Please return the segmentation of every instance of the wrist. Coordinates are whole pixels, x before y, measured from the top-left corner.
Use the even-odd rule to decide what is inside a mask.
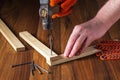
[[[94,40],[95,38],[95,40],[100,38],[107,32],[110,27],[110,26],[103,22],[100,18],[94,17],[94,18],[90,20],[90,23],[92,27],[90,28],[96,33],[92,34],[93,38]],[[97,35],[97,36],[96,37],[96,35]]]
[[[93,18],[93,22],[96,22],[99,26],[100,27],[107,31],[109,30],[112,25],[112,22],[108,21],[105,21],[104,18],[103,20],[101,16],[96,16]]]

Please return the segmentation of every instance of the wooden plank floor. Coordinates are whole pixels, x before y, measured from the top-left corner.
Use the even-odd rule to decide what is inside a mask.
[[[33,34],[35,36],[41,41],[48,46],[49,46],[48,41],[48,32],[43,30],[42,31],[41,23],[39,19],[38,11],[39,9],[39,0],[0,0],[0,18],[2,18],[19,39],[24,43],[27,48],[28,49],[24,52],[18,52],[18,53],[14,51],[6,40],[2,35],[0,32],[0,80],[120,80],[120,62],[119,60],[115,61],[101,61],[96,57],[94,55],[92,56],[77,60],[71,62],[56,66],[50,67],[44,62],[46,62],[44,58],[40,55],[33,49],[24,42],[18,35],[19,32],[26,30]],[[68,39],[75,25],[78,24],[82,23],[89,20],[94,17],[97,12],[101,7],[107,0],[91,0],[93,1],[87,0],[78,0],[78,2],[73,9],[74,9],[74,12],[70,15],[66,17],[59,19],[55,19],[54,22],[54,30],[53,34],[54,38],[54,51],[59,54],[64,52],[65,47]],[[35,75],[35,77],[31,76],[30,72],[30,68],[28,65],[20,67],[15,68],[11,68],[12,65],[15,64],[27,62],[31,61],[33,60],[38,64],[45,68],[49,69],[53,73],[51,74],[47,74],[45,73],[41,75],[40,76],[36,70]],[[120,39],[120,21],[118,21],[106,34],[105,36],[98,40],[98,41],[103,39]]]

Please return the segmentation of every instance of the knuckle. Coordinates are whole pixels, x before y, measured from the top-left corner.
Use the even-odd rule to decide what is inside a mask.
[[[76,29],[81,28],[80,25],[76,25],[74,29],[78,30]]]
[[[87,35],[89,32],[89,30],[85,29],[84,31]]]
[[[90,35],[89,30],[85,29],[84,31],[84,35],[89,36]]]
[[[70,43],[71,41],[72,43],[75,42],[76,39],[74,37],[70,39]]]
[[[76,25],[75,28],[78,28],[79,26],[80,25]]]
[[[83,30],[85,28],[81,27],[83,26],[77,25],[75,26],[73,31],[76,32],[77,31],[78,32]]]

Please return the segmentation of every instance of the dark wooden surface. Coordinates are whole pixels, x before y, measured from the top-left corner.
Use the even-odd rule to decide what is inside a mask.
[[[56,66],[50,67],[47,65],[45,59],[40,55],[20,38],[18,34],[19,32],[27,30],[31,33],[41,41],[48,46],[49,46],[48,41],[48,32],[43,30],[40,22],[38,13],[39,7],[39,0],[0,0],[0,18],[2,18],[9,27],[15,34],[25,45],[28,49],[24,52],[18,52],[18,53],[14,51],[6,40],[2,35],[0,32],[0,80],[120,80],[120,64],[119,60],[113,61],[100,61],[99,58],[95,57],[94,55],[92,56],[77,60],[71,62]],[[64,52],[65,47],[68,39],[75,25],[82,23],[89,20],[95,16],[97,12],[101,7],[107,0],[91,0],[93,1],[87,0],[78,0],[78,2],[73,9],[74,9],[73,13],[70,15],[66,17],[54,20],[54,29],[53,33],[54,39],[54,51],[59,54]],[[12,65],[15,64],[27,62],[32,61],[32,60],[36,61],[34,62],[51,71],[52,71],[52,74],[47,74],[45,73],[41,75],[40,76],[36,70],[35,72],[35,77],[31,76],[30,72],[30,68],[28,65],[15,68],[11,68]],[[106,34],[105,36],[98,40],[98,41],[104,39],[120,39],[120,21],[118,21]]]

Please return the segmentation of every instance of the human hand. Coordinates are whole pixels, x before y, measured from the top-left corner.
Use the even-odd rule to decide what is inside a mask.
[[[78,1],[76,0],[50,0],[50,6],[53,7],[59,4],[60,4],[61,11],[57,13],[55,13],[52,17],[53,19],[58,17],[62,17],[67,15],[71,13],[72,11],[71,7],[75,5],[74,4]]]
[[[108,29],[107,30],[106,26],[102,23],[103,22],[96,19],[93,19],[89,21],[79,25],[76,25],[68,41],[64,54],[65,57],[71,57],[80,55],[81,52],[86,48],[95,40],[100,38],[105,34]]]

